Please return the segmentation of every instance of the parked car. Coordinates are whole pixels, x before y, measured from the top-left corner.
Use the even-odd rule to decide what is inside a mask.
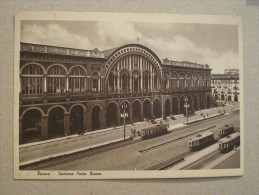
[[[173,120],[177,120],[176,119],[173,115],[169,117],[171,118],[169,119]]]

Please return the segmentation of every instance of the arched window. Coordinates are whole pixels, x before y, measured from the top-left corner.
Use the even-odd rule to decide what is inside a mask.
[[[165,73],[164,76],[164,89],[169,89],[169,73]]]
[[[201,74],[199,77],[199,87],[204,87],[204,76]]]
[[[176,89],[178,86],[178,74],[175,72],[173,72],[172,75],[171,83],[171,87],[172,89]]]
[[[109,75],[108,82],[108,91],[115,91],[117,88],[117,74],[115,72],[111,72]]]
[[[41,67],[37,65],[33,64],[29,65],[28,65],[22,70],[21,79],[22,94],[41,94],[43,90],[43,71]]]
[[[158,84],[158,77],[156,73],[154,76],[154,82],[153,80],[154,84],[154,90],[157,91],[159,89]]]
[[[130,79],[128,71],[125,69],[123,69],[120,73],[121,83],[120,81],[121,85],[121,90],[126,91],[129,89],[129,77]]]
[[[186,82],[187,88],[191,88],[192,86],[192,76],[189,72],[187,75],[187,78]]]
[[[86,84],[85,77],[86,73],[84,69],[81,67],[75,66],[77,67],[72,68],[71,72],[70,70],[69,79],[69,91],[72,92],[84,92],[86,89]]]
[[[140,82],[141,84],[140,79],[141,79],[140,72],[138,70],[134,70],[132,73],[132,88],[134,92],[138,92],[140,89]]]
[[[66,92],[66,72],[64,68],[58,65],[54,65],[56,66],[52,66],[48,71],[47,80],[47,89],[48,93],[62,93]]]
[[[92,91],[100,91],[100,77],[98,73],[96,72],[94,72],[92,76]]]
[[[151,76],[149,71],[147,70],[146,69],[143,73],[143,87],[145,91],[146,89],[146,91],[150,89],[150,82]]]
[[[180,89],[185,88],[185,74],[183,73],[181,73],[179,79],[179,88],[182,88]]]
[[[198,87],[198,77],[196,73],[193,77],[193,87],[196,88]]]

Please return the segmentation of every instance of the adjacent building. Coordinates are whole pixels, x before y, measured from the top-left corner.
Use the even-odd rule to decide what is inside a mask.
[[[211,70],[209,66],[186,61],[182,62],[159,58],[151,49],[139,44],[130,44],[103,51],[97,49],[89,50],[76,49],[26,43],[20,43],[20,104],[19,108],[20,126],[20,144],[70,135],[116,126],[123,124],[121,113],[125,110],[127,114],[126,123],[133,123],[147,119],[164,117],[184,113],[185,109],[184,104],[188,103],[193,111],[211,107]]]
[[[224,104],[228,102],[238,102],[240,98],[240,94],[239,77],[239,70],[237,69],[225,69],[225,70],[224,74],[212,74],[211,76],[211,80],[212,94],[213,98],[217,104]]]

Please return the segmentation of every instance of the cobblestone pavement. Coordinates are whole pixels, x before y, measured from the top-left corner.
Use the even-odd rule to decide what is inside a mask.
[[[123,138],[124,135],[123,126],[114,128],[110,128],[93,132],[86,133],[85,135],[78,136],[74,136],[67,138],[48,140],[44,142],[34,143],[29,144],[21,145],[19,149],[19,153],[20,163],[47,156],[84,147],[102,143],[105,142],[114,140],[119,138]],[[191,117],[189,117],[189,121],[201,119],[201,113],[205,114],[205,117],[214,115],[224,111],[227,113],[236,109],[239,109],[239,104],[238,103],[220,108],[214,108],[206,110],[197,111],[195,115]],[[145,122],[141,122],[133,125],[126,125],[126,136],[129,136],[131,133],[131,129],[139,130],[145,127],[153,125],[151,123]],[[186,121],[186,117],[182,115],[178,115],[175,120],[168,119],[167,123],[171,126],[176,126]],[[162,121],[162,119],[157,119],[158,122]]]

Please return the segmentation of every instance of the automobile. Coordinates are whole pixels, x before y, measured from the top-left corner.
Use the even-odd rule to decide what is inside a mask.
[[[169,119],[173,120],[177,120],[176,119],[173,115],[169,117],[171,118]]]

